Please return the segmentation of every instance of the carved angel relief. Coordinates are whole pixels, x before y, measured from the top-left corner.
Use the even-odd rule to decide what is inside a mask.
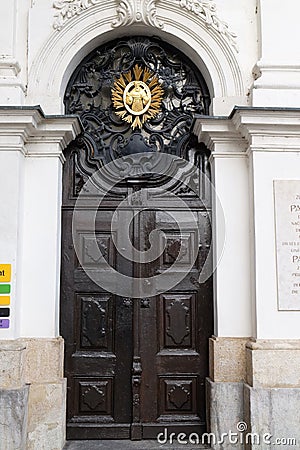
[[[116,114],[124,121],[131,124],[131,128],[135,129],[136,127],[141,128],[143,123],[147,120],[153,118],[159,113],[164,92],[156,75],[147,68],[143,69],[136,64],[133,69],[116,79],[112,92],[112,96],[113,104],[116,110]]]

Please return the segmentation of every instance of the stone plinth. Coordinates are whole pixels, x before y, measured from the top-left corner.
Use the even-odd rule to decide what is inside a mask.
[[[300,388],[255,388],[245,385],[244,391],[245,419],[249,426],[248,432],[255,433],[255,441],[245,446],[247,450],[266,450],[271,448],[282,449],[300,448],[300,430],[299,426],[300,418]]]
[[[28,386],[17,389],[0,389],[0,409],[1,413],[0,428],[0,446],[1,450],[24,450],[26,447],[27,412],[28,394]]]
[[[255,387],[300,388],[300,340],[253,340],[247,344],[247,382],[250,386]]]
[[[209,368],[210,380],[217,382],[240,382],[246,380],[246,344],[249,338],[231,338],[217,337],[213,336],[209,341],[210,364]]]
[[[66,381],[63,377],[63,338],[45,339],[32,339],[20,339],[16,341],[0,341],[0,410],[1,414],[0,427],[0,450],[61,450],[65,442],[66,386]]]
[[[27,450],[61,450],[65,442],[65,427],[66,395],[66,380],[64,379],[55,383],[34,384],[30,386],[28,412],[28,427]]]
[[[214,450],[221,450],[226,449],[231,450],[233,446],[225,436],[224,442],[220,443],[222,433],[237,432],[237,424],[242,421],[244,416],[243,393],[244,383],[217,383],[207,379],[206,387],[207,399],[207,412],[208,432],[213,433],[216,438],[216,442],[211,441],[210,444]],[[234,447],[237,450],[242,450],[242,446],[238,445]]]

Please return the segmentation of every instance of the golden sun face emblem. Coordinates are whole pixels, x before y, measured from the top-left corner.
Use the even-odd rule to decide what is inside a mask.
[[[115,109],[115,113],[125,121],[131,124],[133,130],[137,127],[141,128],[143,123],[147,120],[153,118],[159,113],[164,92],[157,77],[147,68],[143,69],[136,64],[132,70],[122,75],[117,79],[115,81],[112,90],[112,97],[113,105]]]

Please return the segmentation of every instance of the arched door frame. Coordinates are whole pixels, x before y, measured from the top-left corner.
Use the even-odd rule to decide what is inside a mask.
[[[104,43],[123,36],[137,34],[149,36],[155,35],[178,48],[195,63],[204,77],[210,91],[212,99],[211,113],[218,115],[224,114],[224,103],[227,111],[236,104],[246,104],[246,95],[242,79],[242,72],[239,65],[237,51],[226,33],[216,27],[209,26],[208,22],[193,12],[183,8],[178,5],[171,8],[172,14],[170,18],[170,5],[161,1],[158,10],[161,27],[150,25],[144,22],[130,24],[130,29],[126,26],[114,27],[113,25],[118,17],[116,9],[108,2],[96,3],[64,23],[63,28],[52,33],[34,59],[28,81],[28,102],[41,105],[47,114],[64,114],[63,97],[69,78],[79,63],[95,48]]]

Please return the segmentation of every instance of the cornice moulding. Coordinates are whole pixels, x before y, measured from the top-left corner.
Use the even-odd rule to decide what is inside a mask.
[[[211,118],[197,118],[195,122],[193,131],[196,136],[198,136],[198,141],[203,142],[213,151],[215,151],[217,147],[224,146],[224,152],[226,146],[226,153],[241,152],[241,144],[244,148],[245,144],[242,137],[235,128],[231,121],[227,118]]]
[[[260,143],[262,144],[257,143],[249,145],[247,152],[249,155],[254,153],[257,152],[278,153],[288,153],[292,152],[299,153],[300,155],[300,139],[296,141],[293,141],[296,143],[283,144],[279,142],[274,142],[274,139],[271,143],[266,142]]]
[[[214,150],[213,152],[212,150],[210,157],[209,156],[209,161],[211,164],[220,159],[228,159],[226,160],[233,158],[231,159],[241,158],[243,159],[248,157],[248,156],[247,152],[240,152],[236,151],[234,152],[230,152]]]
[[[300,133],[300,109],[290,110],[292,109],[281,109],[275,110],[265,109],[241,110],[236,110],[232,116],[232,121],[236,129],[246,129],[250,134],[281,136],[298,136]]]
[[[5,56],[1,56],[0,59],[0,75],[3,76],[7,76],[16,77],[20,73],[21,69],[20,63],[14,58],[9,57]]]
[[[240,150],[249,153],[256,151],[281,152],[287,151],[300,152],[300,109],[261,109],[250,108],[244,109],[235,109],[229,118],[199,117],[196,118],[193,130],[199,141],[203,142],[213,151],[229,153],[239,146]]]
[[[274,340],[258,339],[252,339],[247,342],[246,347],[247,349],[252,350],[260,350],[265,351],[272,350],[270,351],[277,350],[287,350],[285,351],[294,350],[300,350],[300,340],[297,339],[293,340],[280,340],[272,339]]]
[[[290,62],[284,61],[276,62],[276,63],[269,61],[264,60],[260,60],[254,65],[254,70],[257,69],[259,70],[262,69],[266,71],[300,71],[300,64],[295,64]]]
[[[6,108],[0,108],[0,136],[9,136],[13,137],[17,136],[21,141],[18,146],[37,143],[44,144],[59,144],[62,150],[82,131],[81,123],[77,117],[67,116],[45,116],[40,108],[30,108],[26,109],[26,107]],[[12,150],[14,144],[10,144]]]

